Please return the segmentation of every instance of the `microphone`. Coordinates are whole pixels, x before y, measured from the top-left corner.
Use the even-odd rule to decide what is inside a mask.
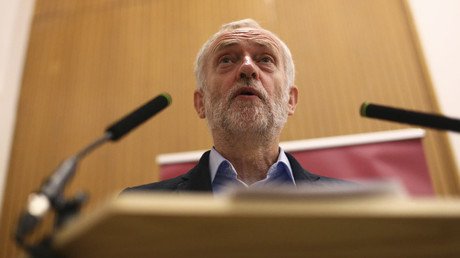
[[[66,217],[63,216],[69,216],[69,209],[78,210],[79,206],[84,200],[83,196],[78,196],[73,200],[67,201],[63,200],[63,195],[64,188],[68,181],[74,176],[78,162],[95,149],[105,143],[109,140],[116,141],[141,124],[168,106],[171,102],[171,97],[168,93],[163,93],[153,99],[127,115],[107,128],[104,135],[85,147],[76,154],[62,162],[54,171],[52,175],[45,180],[38,191],[30,194],[28,199],[27,208],[20,217],[15,234],[16,239],[19,244],[23,245],[24,238],[41,220],[51,207],[57,211],[57,226],[63,223]]]
[[[125,135],[130,131],[144,122],[171,104],[172,100],[170,95],[166,93],[163,93],[146,103],[142,106],[136,110],[130,113],[124,117],[107,128],[105,132],[110,133],[110,139],[115,142]]]
[[[370,118],[374,118],[403,123],[426,127],[443,130],[448,130],[458,132],[460,132],[460,120],[440,115],[426,113],[413,111],[391,107],[365,102],[360,106],[360,112],[361,116]]]

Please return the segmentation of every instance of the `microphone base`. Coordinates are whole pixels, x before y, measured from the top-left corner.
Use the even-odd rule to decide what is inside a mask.
[[[88,199],[88,194],[81,192],[77,194],[72,198],[67,200],[61,199],[57,200],[55,205],[56,215],[54,228],[56,230],[60,228],[69,221],[73,218],[77,216],[81,209],[83,205]]]
[[[61,255],[55,251],[52,247],[52,243],[53,241],[52,236],[46,236],[39,244],[25,247],[26,250],[30,256],[28,257],[31,258],[63,258],[65,257]]]

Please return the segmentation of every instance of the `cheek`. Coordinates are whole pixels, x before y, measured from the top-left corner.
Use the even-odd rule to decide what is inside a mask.
[[[262,76],[261,78],[261,82],[265,90],[266,90],[268,94],[272,96],[275,95],[279,95],[279,94],[284,88],[283,80],[281,76],[277,75],[272,75],[270,76]]]
[[[215,76],[209,81],[209,85],[214,88],[213,89],[214,93],[216,93],[220,95],[222,95],[229,91],[235,85],[235,81],[234,78],[226,74],[227,75],[223,75]]]

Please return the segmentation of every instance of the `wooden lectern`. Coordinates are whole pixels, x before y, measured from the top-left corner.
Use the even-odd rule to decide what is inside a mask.
[[[437,200],[433,199],[415,200],[388,198],[326,198],[286,200],[282,198],[278,199],[217,197],[201,194],[160,194],[127,194],[111,201],[92,214],[80,218],[57,234],[55,245],[58,250],[69,257],[264,257],[460,257],[460,200]]]

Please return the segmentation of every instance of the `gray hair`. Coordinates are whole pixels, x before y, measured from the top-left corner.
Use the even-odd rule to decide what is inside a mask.
[[[286,84],[286,87],[290,87],[294,85],[295,73],[295,68],[291,53],[287,46],[278,36],[271,32],[264,29],[255,21],[251,19],[245,19],[236,21],[222,25],[221,29],[211,37],[208,40],[201,48],[197,55],[195,63],[195,73],[197,84],[197,88],[200,89],[204,88],[205,84],[206,84],[204,70],[205,63],[205,59],[209,53],[209,48],[215,41],[219,37],[223,34],[227,32],[241,28],[253,28],[266,31],[272,35],[278,42],[281,47],[281,52],[283,59],[283,63],[284,69],[286,76],[285,80]]]

